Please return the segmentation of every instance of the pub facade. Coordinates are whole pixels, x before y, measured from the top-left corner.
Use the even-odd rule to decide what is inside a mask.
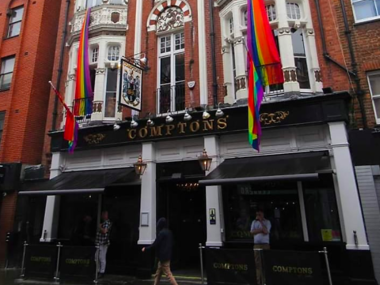
[[[84,17],[84,7],[91,7],[94,14],[89,28],[92,83],[94,87],[93,113],[79,119],[80,127],[76,151],[70,155],[61,129],[50,131],[48,144],[51,152],[50,180],[27,185],[18,194],[44,206],[35,209],[33,214],[40,223],[39,229],[33,228],[35,243],[60,243],[75,246],[85,246],[81,233],[86,219],[92,246],[101,210],[107,210],[113,225],[110,235],[111,243],[108,253],[107,272],[149,276],[153,258],[141,253],[141,248],[152,243],[156,237],[156,221],[161,217],[166,217],[175,240],[172,264],[174,269],[199,268],[199,243],[209,248],[252,250],[253,244],[250,228],[257,209],[262,209],[272,225],[270,241],[272,250],[319,251],[326,247],[329,251],[333,276],[335,284],[358,284],[355,280],[374,282],[372,262],[348,143],[349,107],[351,98],[349,93],[323,91],[309,4],[306,0],[297,4],[279,0],[269,6],[268,12],[281,55],[285,81],[282,86],[272,86],[267,89],[260,116],[263,133],[260,153],[249,146],[247,135],[247,89],[244,44],[246,1],[211,1],[211,6],[205,1],[109,1],[77,1],[72,11],[71,30],[67,40],[69,47],[64,88],[65,100],[71,108],[75,103],[74,92],[79,30]],[[124,69],[122,58],[129,59],[133,53],[132,60],[143,62],[140,95],[127,100],[123,94],[122,81]],[[211,160],[210,169],[203,170],[198,160],[204,151]],[[146,171],[137,175],[134,167],[140,157]],[[133,111],[125,107],[132,103]]]

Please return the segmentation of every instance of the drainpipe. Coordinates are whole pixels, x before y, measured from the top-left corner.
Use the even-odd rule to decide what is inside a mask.
[[[351,64],[352,70],[355,74],[354,78],[356,85],[356,91],[359,101],[360,109],[362,114],[363,126],[365,128],[367,128],[367,120],[364,108],[364,104],[363,99],[364,93],[361,87],[360,80],[358,73],[357,64],[356,60],[353,46],[351,33],[348,22],[347,17],[344,1],[340,0],[341,7],[345,28],[345,34],[347,39],[351,60]]]
[[[66,0],[66,5],[64,23],[64,28],[62,34],[62,41],[60,49],[60,57],[57,76],[56,87],[58,91],[60,87],[60,86],[63,69],[63,64],[64,54],[66,35],[67,35],[68,17],[70,4],[70,0]],[[57,118],[58,112],[57,114],[58,104],[58,97],[54,95],[54,106],[53,113],[52,128],[51,126],[52,131],[56,130],[56,124]]]
[[[328,52],[327,48],[322,19],[319,0],[315,0],[316,7],[319,26],[321,35],[323,54],[324,58],[329,61],[333,63],[337,66],[342,69],[350,75],[354,80],[356,84],[356,93],[358,97],[360,109],[362,115],[363,123],[363,127],[367,129],[367,120],[364,108],[363,97],[363,91],[361,88],[360,79],[358,75],[357,64],[353,48],[351,36],[351,32],[349,28],[346,11],[345,10],[345,6],[343,0],[340,0],[342,12],[345,28],[345,33],[347,38],[350,55],[351,60],[351,64],[352,70],[350,70],[345,66],[341,64],[331,57]]]
[[[217,99],[217,95],[218,87],[217,83],[216,64],[215,41],[214,17],[213,11],[214,9],[214,0],[209,0],[209,6],[210,30],[211,44],[212,64],[212,75],[213,81],[212,85],[213,89],[213,102],[215,108],[218,104]]]

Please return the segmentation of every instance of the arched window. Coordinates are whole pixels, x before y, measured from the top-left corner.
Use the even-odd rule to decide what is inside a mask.
[[[269,5],[266,6],[266,10],[268,17],[269,21],[273,21],[276,20],[277,16],[276,15],[275,5],[273,4]]]
[[[108,49],[108,60],[111,61],[118,61],[120,57],[120,47],[115,45],[114,46],[110,46]]]
[[[299,5],[296,3],[287,3],[287,17],[294,20],[301,19],[301,13]]]

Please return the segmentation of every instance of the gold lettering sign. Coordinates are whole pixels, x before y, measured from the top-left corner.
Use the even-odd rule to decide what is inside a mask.
[[[90,265],[90,260],[88,259],[75,259],[67,258],[65,261],[66,264],[81,265],[85,265],[86,267]]]
[[[272,269],[273,272],[280,273],[294,274],[301,275],[311,275],[313,274],[313,270],[312,268],[302,267],[281,266],[273,266]]]
[[[198,120],[190,122],[179,122],[176,124],[171,124],[161,125],[149,127],[146,126],[139,129],[127,129],[127,135],[128,139],[133,140],[137,139],[152,138],[163,137],[180,134],[192,133],[196,133],[207,132],[215,130],[225,130],[228,126],[228,120],[229,116],[228,115],[225,117],[216,119],[202,120]]]
[[[241,264],[223,263],[214,263],[213,266],[216,269],[230,270],[239,271],[247,271],[248,269],[248,265],[246,264]]]
[[[49,257],[33,256],[31,256],[30,260],[33,262],[47,263],[51,262],[51,258]]]

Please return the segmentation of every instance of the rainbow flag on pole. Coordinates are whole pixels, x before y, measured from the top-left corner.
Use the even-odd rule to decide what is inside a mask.
[[[49,83],[57,96],[64,107],[66,111],[66,117],[64,133],[64,138],[67,142],[68,140],[69,150],[68,148],[69,153],[73,153],[77,143],[77,139],[79,127],[78,123],[77,123],[73,114],[69,108],[65,103],[63,99],[63,98],[59,92],[54,86],[50,80]]]
[[[264,93],[265,86],[284,82],[280,58],[271,29],[263,0],[248,0],[247,11],[247,39],[246,43],[247,47],[248,85],[248,124],[249,142],[254,149],[259,150],[261,134],[260,117],[259,112]]]
[[[78,53],[77,61],[76,84],[75,96],[74,109],[74,116],[85,116],[92,113],[92,109],[93,93],[92,89],[90,76],[89,57],[88,36],[91,7],[86,12],[82,28],[80,35],[80,39]]]

